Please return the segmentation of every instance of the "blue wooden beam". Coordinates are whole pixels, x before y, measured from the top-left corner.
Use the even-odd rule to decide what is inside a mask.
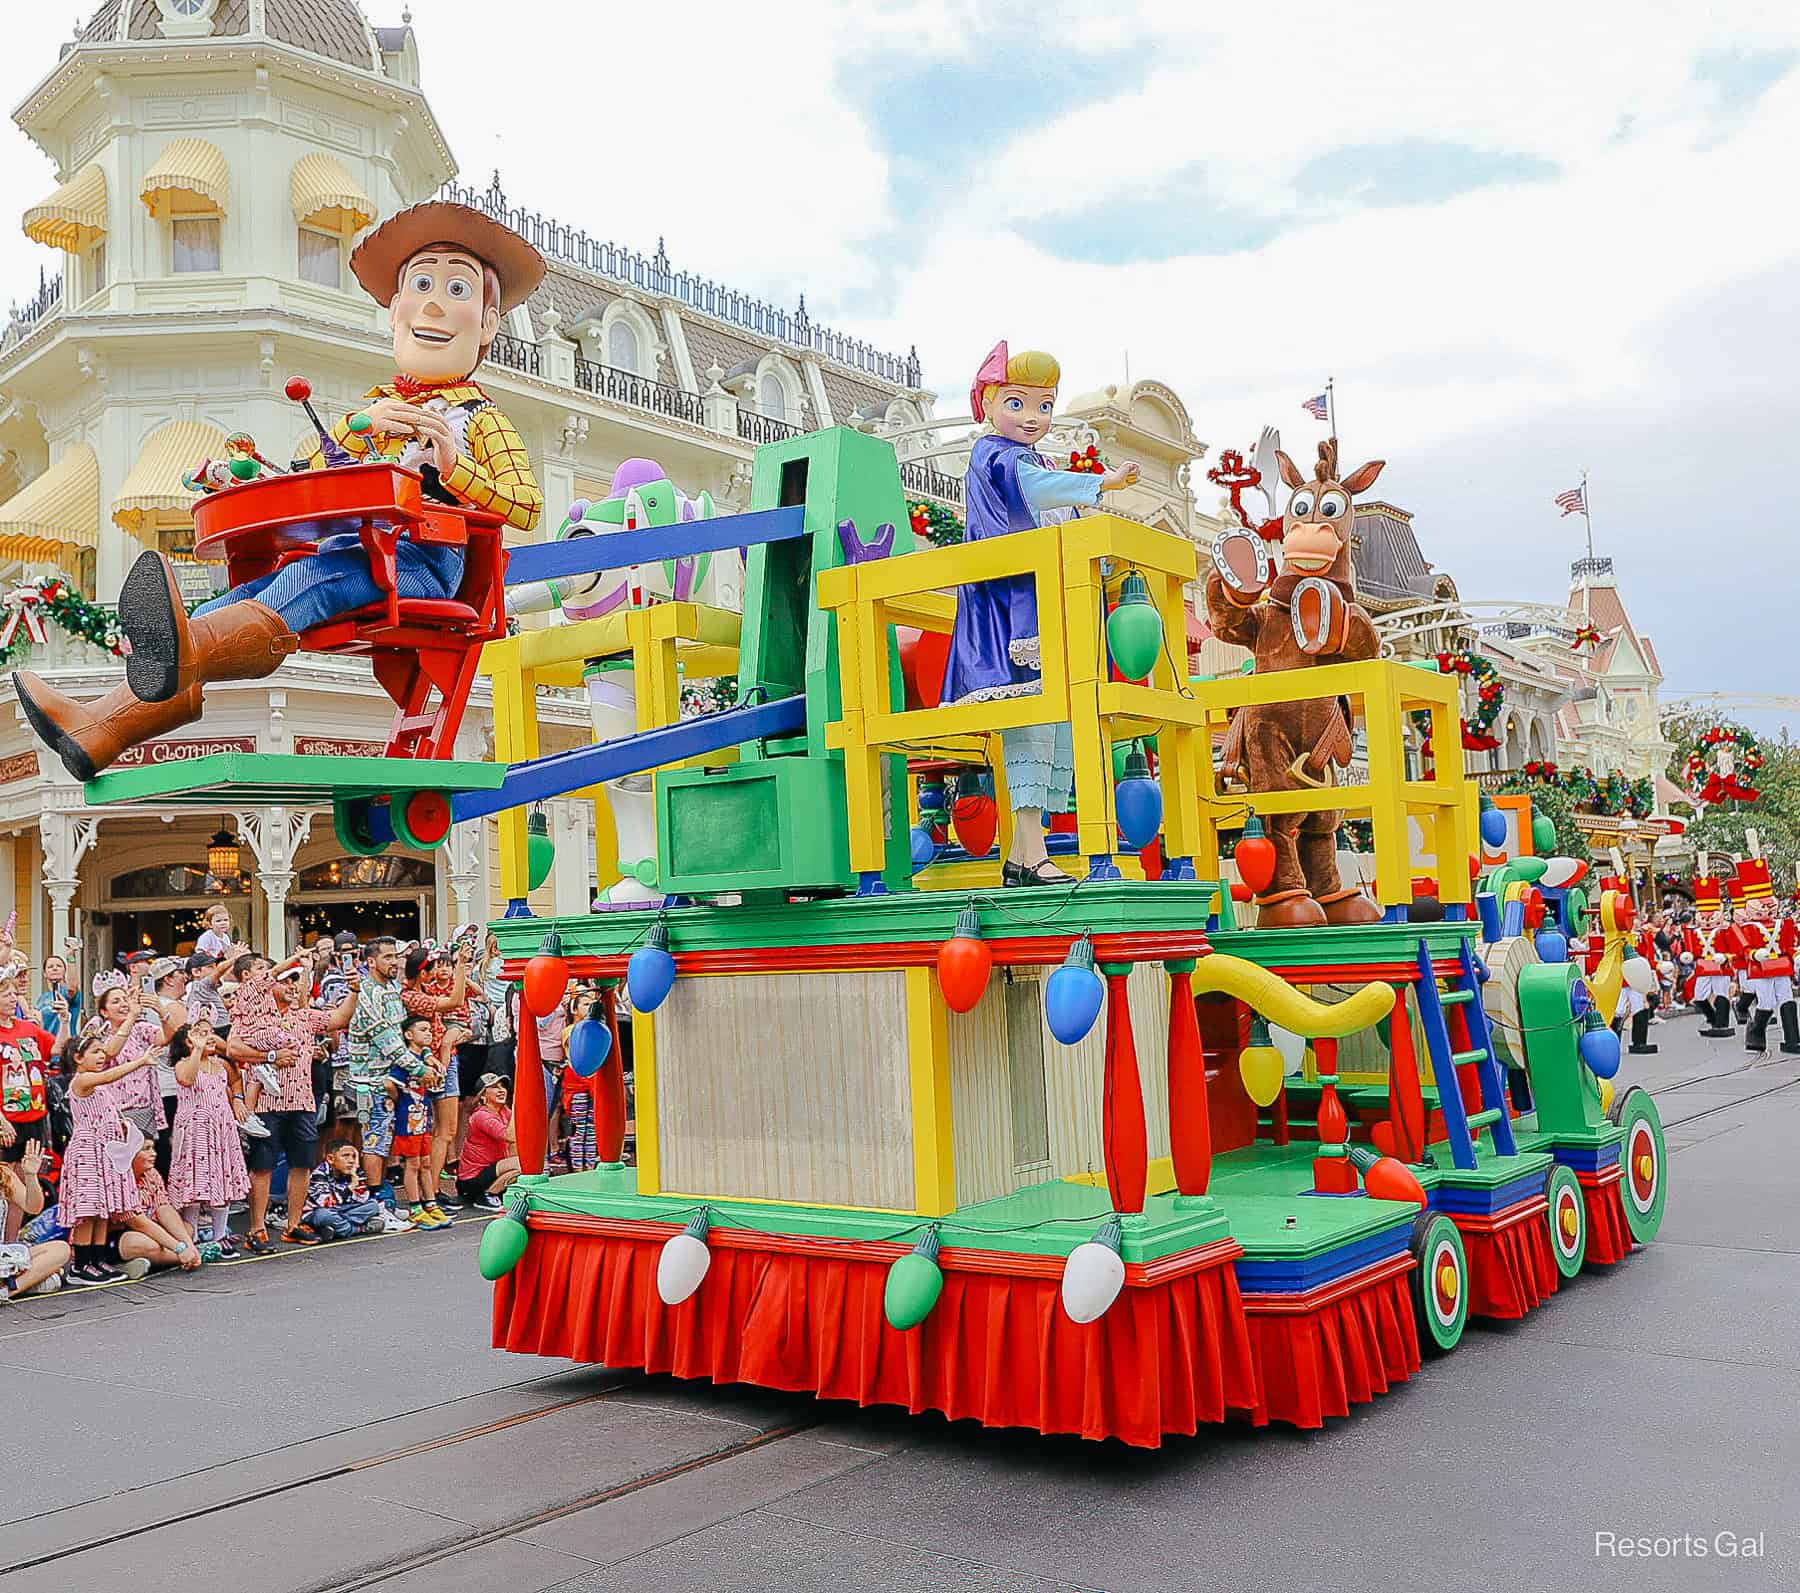
[[[796,733],[805,728],[806,708],[804,693],[773,701],[742,706],[597,745],[578,748],[512,765],[498,789],[456,792],[452,798],[453,821],[459,822],[559,796],[602,782],[680,762],[752,740]]]
[[[513,586],[533,581],[619,569],[692,555],[795,539],[805,536],[804,508],[793,506],[728,516],[514,547],[509,549],[505,585]]]

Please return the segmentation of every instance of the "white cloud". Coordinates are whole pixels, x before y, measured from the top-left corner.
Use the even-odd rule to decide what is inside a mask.
[[[1742,105],[1699,63],[1800,48],[1800,19],[1791,6],[1513,5],[1500,12],[1439,4],[1282,4],[1225,10],[1174,0],[1108,5],[724,3],[593,9],[537,0],[412,0],[427,91],[470,180],[499,164],[509,195],[601,235],[649,249],[663,236],[675,262],[790,306],[802,290],[814,315],[889,348],[917,343],[929,376],[958,405],[974,361],[1000,335],[1057,350],[1072,393],[1132,374],[1155,375],[1181,391],[1209,443],[1243,442],[1274,418],[1303,449],[1314,431],[1298,402],[1337,376],[1348,449],[1390,459],[1381,490],[1414,508],[1427,553],[1473,594],[1557,596],[1572,535],[1547,501],[1585,465],[1593,471],[1602,538],[1620,558],[1628,596],[1679,684],[1767,691],[1791,684],[1757,635],[1784,636],[1797,595],[1790,515],[1772,463],[1785,454],[1796,324],[1785,306],[1800,253],[1800,209],[1785,200],[1800,126],[1800,72]],[[1022,238],[1016,223],[1150,195],[1198,164],[1209,204],[1281,225],[1261,249],[1105,266],[1062,260]],[[1477,188],[1443,204],[1377,209],[1301,194],[1300,174],[1331,151],[1413,144],[1547,163],[1550,176]],[[873,108],[878,84],[946,62],[1024,73],[1019,105],[955,104],[938,129],[895,151]],[[18,7],[0,77],[15,104],[50,66],[67,25]],[[50,166],[14,132],[0,170],[0,215],[14,216],[50,188]],[[1737,605],[1731,625],[1693,624],[1695,541]],[[0,228],[0,301],[33,287],[44,252]],[[938,178],[914,214],[897,213],[900,162]],[[1062,102],[1028,87],[1035,62],[1081,81],[1088,87]],[[400,5],[377,0],[371,20],[394,21]],[[1734,555],[1756,578],[1726,576]]]

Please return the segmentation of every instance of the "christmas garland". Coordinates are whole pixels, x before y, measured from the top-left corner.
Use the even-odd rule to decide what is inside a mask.
[[[1522,773],[1526,781],[1556,788],[1568,795],[1576,809],[1606,816],[1630,816],[1640,819],[1649,818],[1654,808],[1655,799],[1654,782],[1648,777],[1629,778],[1622,770],[1614,769],[1601,776],[1587,766],[1563,771],[1551,760],[1530,760],[1523,766]]]
[[[91,602],[66,584],[61,577],[47,577],[22,585],[5,598],[6,619],[0,649],[0,665],[12,663],[25,648],[45,639],[42,622],[45,618],[55,623],[61,630],[114,656],[123,656],[116,610]]]
[[[1688,749],[1683,765],[1684,783],[1696,802],[1710,804],[1730,799],[1753,804],[1761,792],[1744,777],[1762,766],[1764,761],[1758,741],[1746,730],[1726,725],[1713,725],[1703,732]],[[1732,773],[1720,774],[1711,752],[1722,747],[1734,748]]]
[[[958,545],[963,541],[964,531],[963,523],[950,508],[929,500],[919,500],[909,504],[909,516],[912,530],[915,534],[924,536],[935,547]]]
[[[1462,746],[1465,750],[1486,751],[1498,748],[1501,741],[1492,733],[1504,703],[1505,691],[1497,670],[1488,658],[1468,650],[1440,652],[1436,657],[1439,673],[1468,675],[1473,679],[1476,689],[1476,710],[1473,718],[1464,717],[1461,721]],[[1414,724],[1424,738],[1424,750],[1430,752],[1430,717],[1427,711],[1415,710],[1412,716]]]

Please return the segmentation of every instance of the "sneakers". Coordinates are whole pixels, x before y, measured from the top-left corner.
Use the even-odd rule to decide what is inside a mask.
[[[5,1303],[16,1298],[32,1298],[51,1294],[63,1287],[63,1276],[54,1272],[28,1290],[16,1290],[10,1276],[0,1283],[0,1303]]]
[[[275,1243],[271,1240],[267,1228],[256,1228],[248,1234],[244,1243],[249,1252],[254,1255],[265,1255],[274,1251]]]
[[[278,1070],[269,1063],[256,1064],[252,1069],[252,1075],[262,1086],[265,1093],[271,1098],[279,1098],[282,1088],[282,1081]]]
[[[453,1225],[454,1221],[442,1207],[437,1200],[433,1199],[425,1204],[425,1209],[436,1221],[437,1225],[441,1227]]]
[[[257,1114],[251,1113],[239,1126],[240,1134],[245,1137],[263,1139],[270,1137],[270,1131]]]
[[[417,1205],[410,1209],[408,1224],[413,1229],[429,1231],[439,1229],[450,1225],[450,1219],[440,1211],[431,1205]]]
[[[379,1218],[381,1232],[391,1234],[411,1231],[414,1225],[406,1218],[399,1215],[397,1211],[390,1208],[384,1208]]]
[[[489,1193],[479,1198],[474,1204],[478,1209],[498,1212],[505,1210],[505,1202],[497,1194]]]
[[[207,1241],[199,1244],[199,1251],[203,1264],[212,1264],[229,1258],[220,1244],[212,1241]]]
[[[306,1222],[300,1222],[290,1227],[283,1233],[281,1242],[288,1245],[303,1246],[313,1246],[321,1242],[321,1235]]]
[[[130,1281],[140,1281],[150,1273],[151,1263],[147,1257],[134,1257],[124,1262],[122,1268],[123,1276]]]
[[[72,1287],[93,1287],[121,1281],[122,1275],[103,1263],[91,1262],[72,1266],[66,1271],[65,1280]]]
[[[239,1259],[242,1254],[241,1247],[227,1229],[225,1234],[213,1241],[211,1247],[217,1251],[217,1259],[230,1260]]]

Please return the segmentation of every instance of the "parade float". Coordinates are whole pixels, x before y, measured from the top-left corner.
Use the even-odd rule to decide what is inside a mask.
[[[1308,477],[1283,457],[1286,515],[1225,533],[1210,551],[1208,605],[1256,655],[1247,674],[1191,680],[1170,651],[1200,561],[1187,539],[1098,512],[914,552],[895,452],[878,438],[834,428],[758,448],[747,513],[637,523],[505,550],[483,511],[422,496],[416,469],[361,461],[220,485],[197,509],[200,555],[291,562],[347,530],[368,551],[383,596],[300,645],[369,651],[398,708],[386,759],[230,755],[98,775],[88,800],[216,801],[249,790],[333,805],[351,849],[440,844],[451,824],[499,816],[506,913],[492,925],[529,1014],[548,1014],[577,977],[608,982],[599,1010],[569,1035],[570,1064],[594,1082],[599,1168],[546,1177],[546,1111],[533,1022],[520,1024],[516,1111],[524,1173],[480,1245],[500,1348],[1148,1446],[1230,1417],[1316,1428],[1459,1346],[1470,1317],[1511,1320],[1656,1236],[1664,1204],[1665,1150],[1655,1102],[1624,1079],[1612,1015],[1646,979],[1626,894],[1584,888],[1583,865],[1553,856],[1525,798],[1482,800],[1455,759],[1408,754],[1409,715],[1454,747],[1461,713],[1453,678],[1379,656],[1349,579],[1350,501],[1380,466],[1340,473],[1332,446]],[[652,776],[655,858],[627,857],[639,891],[578,916],[532,916],[529,806],[580,793],[602,810],[621,780]],[[507,634],[503,591],[694,560],[730,548],[748,553],[741,617],[678,595]],[[966,700],[945,700],[960,611],[1001,591],[1033,601],[1029,683]],[[593,660],[630,661],[632,730],[596,718],[596,744],[541,755],[536,693],[590,679]],[[1009,729],[1067,725],[1073,765],[1069,814],[1014,802],[998,742]],[[468,546],[463,587],[437,605],[397,593],[387,555],[411,538]],[[476,661],[494,680],[496,762],[448,760]],[[637,1158],[628,1166],[620,987],[630,997]],[[682,683],[727,677],[734,705],[684,719]],[[1016,861],[1022,814],[1054,867]],[[1342,823],[1367,824],[1372,854],[1342,847]],[[1003,869],[1025,869],[1036,889],[1003,889]]]

